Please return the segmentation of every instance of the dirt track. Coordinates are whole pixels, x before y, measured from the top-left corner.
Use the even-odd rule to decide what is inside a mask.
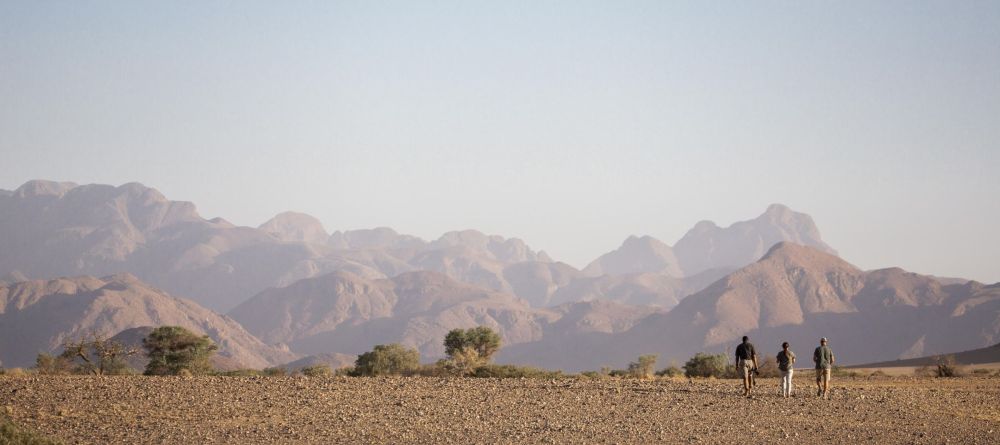
[[[265,378],[33,377],[0,377],[0,406],[18,424],[69,443],[191,443],[640,443],[663,442],[675,443],[774,442],[785,439],[793,443],[1000,443],[1000,379],[896,379],[836,381],[832,401],[817,400],[805,389],[808,378],[798,378],[799,397],[787,401],[776,396],[777,381],[761,381],[762,392],[753,401],[740,398],[736,381],[514,380],[413,378]]]

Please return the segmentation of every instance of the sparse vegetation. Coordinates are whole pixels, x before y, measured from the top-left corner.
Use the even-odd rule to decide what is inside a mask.
[[[75,340],[67,341],[63,346],[63,351],[59,357],[69,363],[74,374],[113,375],[119,375],[136,374],[135,370],[128,366],[126,359],[141,352],[139,348],[124,345],[120,342],[108,339],[105,335],[93,331],[89,336]]]
[[[728,377],[729,371],[727,370],[728,364],[727,356],[723,354],[718,354],[714,355],[703,353],[698,353],[688,360],[683,367],[685,376],[690,377],[705,377],[724,378]]]
[[[652,376],[654,371],[658,355],[654,354],[640,355],[635,362],[629,363],[627,370],[628,376],[636,378],[648,378]]]
[[[672,378],[679,377],[684,375],[684,371],[679,367],[674,364],[672,364],[667,367],[659,371],[657,371],[655,375],[659,377],[663,377]]]
[[[957,364],[954,355],[948,355],[944,356],[938,356],[934,358],[936,365],[936,372],[935,376],[941,378],[959,377],[964,375],[964,367]]]
[[[373,350],[360,355],[357,359],[352,375],[363,376],[400,375],[420,369],[419,352],[415,349],[406,348],[398,343],[384,345],[376,345]]]
[[[489,364],[478,367],[472,371],[471,376],[482,378],[545,378],[547,379],[564,377],[562,371],[556,371],[524,366]]]
[[[218,371],[213,374],[217,376],[230,377],[249,377],[260,376],[262,375],[262,371],[255,369],[239,369],[235,370],[223,371]]]
[[[269,367],[261,370],[261,375],[269,377],[283,377],[288,375],[288,371],[283,367]]]
[[[438,361],[437,366],[446,373],[454,375],[469,375],[478,368],[490,363],[494,354],[500,349],[501,343],[500,336],[490,328],[483,326],[469,329],[455,329],[448,332],[444,340],[445,352],[448,356],[447,360]]]
[[[193,375],[211,374],[212,370],[209,360],[218,348],[207,335],[199,336],[182,327],[176,326],[162,326],[155,329],[143,340],[143,345],[149,358],[149,362],[145,370],[145,375],[180,375],[182,370]]]
[[[834,365],[831,369],[831,375],[838,378],[856,378],[862,376],[858,371],[852,370],[838,366]]]
[[[971,374],[977,376],[987,376],[991,374],[991,371],[988,369],[978,368],[973,370],[972,369]]]
[[[775,357],[765,357],[759,364],[758,369],[758,373],[757,377],[764,378],[777,378],[781,376],[780,370],[778,367],[777,362]]]
[[[0,415],[0,445],[56,445],[60,443],[47,438],[41,435],[24,429],[14,424],[5,415]]]
[[[36,358],[36,363],[34,368],[37,373],[41,375],[64,375],[72,373],[73,367],[71,361],[61,356],[62,355],[56,356],[44,353],[39,353]]]
[[[324,364],[316,364],[304,367],[299,372],[303,375],[310,377],[326,377],[330,376],[334,373],[331,368],[328,364]]]

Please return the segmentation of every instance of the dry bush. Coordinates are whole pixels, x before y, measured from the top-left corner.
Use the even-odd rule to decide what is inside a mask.
[[[323,363],[304,367],[300,370],[301,374],[302,374],[308,377],[326,377],[330,376],[334,373],[331,368],[328,364],[321,364]]]
[[[269,377],[283,377],[288,375],[288,371],[282,367],[270,367],[262,370],[261,375]]]
[[[594,379],[600,379],[607,378],[608,376],[607,372],[595,371],[584,371],[579,374],[581,378]]]
[[[628,376],[635,378],[647,378],[652,377],[657,359],[659,355],[653,354],[646,355],[642,355],[634,362],[629,363],[627,371]]]
[[[947,355],[945,356],[939,356],[935,357],[936,367],[936,371],[935,376],[940,378],[957,377],[964,375],[964,367],[957,364],[954,355]]]
[[[27,370],[23,368],[12,368],[8,369],[4,369],[0,370],[0,375],[4,375],[14,377],[21,377],[26,376],[31,374],[31,371]]]
[[[525,366],[505,365],[488,364],[478,367],[471,372],[470,377],[487,378],[541,378],[548,379],[565,377],[560,370],[555,371]]]
[[[673,364],[672,364],[667,367],[655,373],[655,375],[659,377],[673,378],[680,377],[684,375],[684,371],[680,368]]]
[[[217,371],[214,375],[218,376],[229,377],[251,377],[263,375],[260,370],[252,369],[236,369],[238,370],[221,371]]]
[[[992,371],[988,369],[979,368],[971,370],[971,374],[977,376],[989,376],[992,372]]]
[[[7,445],[7,444],[16,445],[56,445],[60,443],[33,432],[21,428],[14,424],[5,415],[0,415],[0,444]]]
[[[758,377],[765,378],[776,378],[782,376],[777,364],[776,358],[772,357],[766,357],[760,364],[758,367]]]

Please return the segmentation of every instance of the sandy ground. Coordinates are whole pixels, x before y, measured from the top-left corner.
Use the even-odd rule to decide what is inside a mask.
[[[867,375],[877,371],[879,371],[891,376],[913,376],[916,370],[921,367],[913,366],[900,366],[896,367],[881,367],[859,368],[848,368],[844,371],[852,371]],[[988,370],[994,373],[1000,370],[1000,363],[988,363],[984,364],[960,365],[965,373],[970,373],[974,370]]]
[[[76,377],[0,376],[0,407],[17,424],[68,443],[173,444],[218,443],[467,443],[490,444],[523,443],[762,443],[782,441],[793,443],[1000,443],[1000,378],[931,379],[895,378],[836,380],[831,401],[816,399],[806,370],[796,379],[802,391],[792,400],[777,397],[777,380],[762,380],[753,401],[740,397],[738,382],[707,380],[584,380],[392,378],[262,378]]]

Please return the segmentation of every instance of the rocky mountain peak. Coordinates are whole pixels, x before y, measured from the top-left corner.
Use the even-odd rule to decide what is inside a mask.
[[[305,242],[310,243],[323,244],[327,242],[330,236],[318,219],[310,215],[302,213],[287,211],[277,215],[260,226],[259,229],[283,241]]]

